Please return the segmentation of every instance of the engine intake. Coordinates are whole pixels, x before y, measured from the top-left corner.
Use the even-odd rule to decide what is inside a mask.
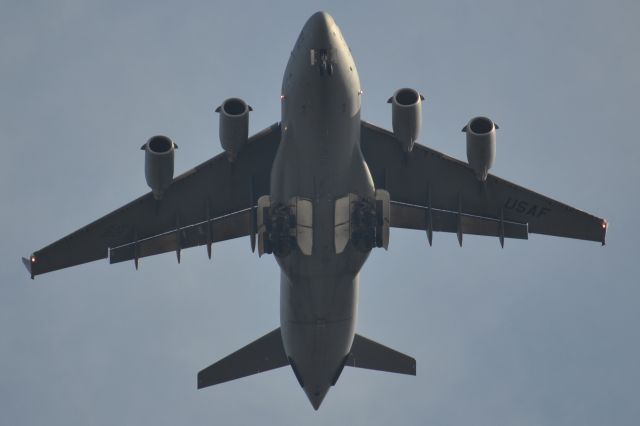
[[[472,167],[478,180],[485,182],[489,170],[494,163],[496,152],[496,130],[500,127],[487,117],[474,117],[469,122],[462,130],[466,134],[467,156],[469,165]]]
[[[221,144],[228,157],[229,161],[234,161],[240,151],[248,139],[248,129],[249,113],[253,109],[241,99],[237,98],[229,98],[222,103],[216,110],[220,115],[219,126],[219,136]]]
[[[419,94],[416,90],[409,88],[403,88],[396,91],[393,96],[387,102],[392,104],[392,126],[395,137],[400,141],[405,152],[410,152],[421,131],[421,111],[423,96]]]
[[[156,200],[162,199],[163,193],[170,185],[173,179],[174,169],[174,154],[177,147],[170,138],[162,135],[158,135],[150,138],[141,148],[145,153],[145,176],[148,186],[152,189],[153,195]]]

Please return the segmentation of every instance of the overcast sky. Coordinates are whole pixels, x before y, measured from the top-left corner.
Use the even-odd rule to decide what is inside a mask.
[[[368,2],[54,1],[0,0],[0,229],[0,425],[245,425],[249,424],[564,425],[635,425],[640,417],[640,289],[638,285],[640,153],[638,131],[640,88],[639,1],[390,1],[378,6]],[[454,235],[437,234],[430,249],[424,233],[392,230],[390,251],[374,251],[361,275],[358,332],[417,358],[417,378],[347,368],[315,413],[289,367],[198,391],[196,372],[279,325],[279,272],[273,257],[252,255],[248,238],[216,245],[210,262],[203,247],[184,251],[180,266],[172,253],[143,260],[137,273],[132,263],[113,265],[101,261],[29,279],[19,259],[146,192],[141,146],[152,134],[168,134],[178,145],[177,174],[220,152],[215,108],[227,97],[240,96],[253,106],[250,128],[253,133],[279,120],[281,78],[292,46],[306,19],[318,9],[331,13],[352,49],[364,90],[362,118],[388,128],[392,119],[386,99],[399,87],[414,87],[426,96],[421,143],[458,158],[466,158],[462,126],[474,115],[488,115],[500,125],[495,174],[609,220],[608,245],[532,235],[528,241],[507,241],[503,251],[496,239],[467,236],[461,250]]]

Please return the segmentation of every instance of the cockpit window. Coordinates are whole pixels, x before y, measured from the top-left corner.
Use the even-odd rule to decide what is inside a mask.
[[[331,76],[333,72],[333,66],[335,62],[334,60],[336,55],[335,54],[334,49],[310,49],[310,65],[313,67],[318,67],[321,76],[327,75]]]

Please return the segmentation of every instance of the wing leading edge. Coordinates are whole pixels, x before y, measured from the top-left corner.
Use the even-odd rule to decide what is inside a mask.
[[[403,152],[393,133],[363,121],[361,131],[361,149],[373,175],[376,187],[386,189],[396,205],[395,210],[401,216],[395,220],[391,214],[391,226],[426,230],[431,240],[430,231],[439,231],[457,232],[460,244],[465,231],[463,222],[471,220],[475,224],[466,226],[476,234],[498,236],[502,243],[504,238],[527,238],[523,233],[525,225],[527,232],[601,242],[604,246],[607,227],[607,221],[594,216],[490,174],[484,183],[479,181],[468,164],[416,143],[412,152],[408,154]],[[436,229],[436,223],[441,224],[441,229]]]
[[[251,137],[234,162],[229,162],[225,154],[220,154],[175,178],[161,201],[155,200],[150,192],[143,196],[57,241],[35,252],[23,262],[32,276],[112,256],[111,263],[132,259],[154,254],[175,250],[179,256],[180,249],[253,234],[252,210],[258,197],[269,192],[271,167],[280,139],[280,127],[277,123]]]

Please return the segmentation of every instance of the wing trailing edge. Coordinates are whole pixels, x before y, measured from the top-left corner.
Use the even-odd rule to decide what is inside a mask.
[[[463,213],[461,208],[458,212],[395,202],[391,202],[391,226],[399,228],[422,230],[429,232],[448,232],[457,234],[460,245],[462,245],[462,235],[467,234],[498,237],[503,247],[505,238],[521,239],[528,239],[528,224],[504,220],[503,215],[499,213],[496,217],[490,217],[480,216]]]
[[[253,227],[253,209],[249,208],[217,218],[211,219],[188,226],[169,231],[146,239],[125,244],[109,250],[109,259],[111,264],[141,258],[174,251],[179,255],[180,250],[197,246],[207,245],[208,253],[211,258],[211,244],[245,236],[251,234]]]

